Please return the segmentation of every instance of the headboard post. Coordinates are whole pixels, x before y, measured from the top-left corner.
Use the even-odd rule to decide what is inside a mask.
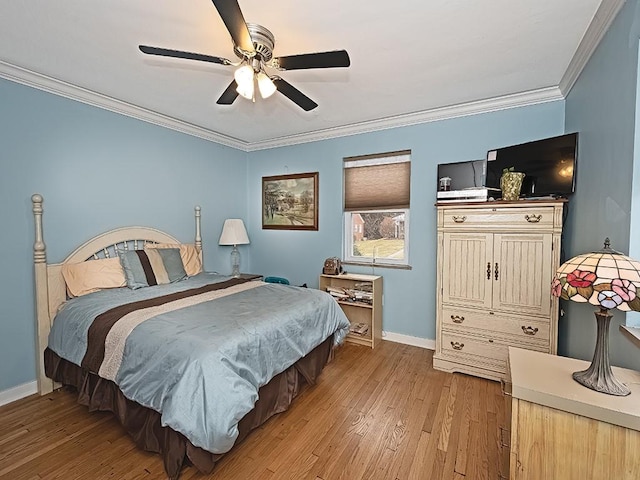
[[[51,320],[49,314],[49,303],[48,280],[46,258],[46,247],[43,237],[42,219],[43,207],[43,197],[39,194],[35,194],[31,196],[35,227],[34,258],[35,302],[35,308],[37,327],[37,340],[36,344],[37,352],[37,376],[38,392],[43,395],[53,390],[53,381],[45,376],[44,365],[44,357],[43,353],[48,343],[48,336],[51,325]]]
[[[196,229],[195,236],[195,246],[197,251],[199,252],[201,264],[204,266],[203,259],[202,245],[201,228],[201,208],[198,204],[195,208],[195,225]]]

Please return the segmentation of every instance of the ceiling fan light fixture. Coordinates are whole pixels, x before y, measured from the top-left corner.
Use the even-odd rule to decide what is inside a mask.
[[[252,67],[248,65],[243,65],[235,71],[234,76],[237,86],[236,91],[243,97],[247,99],[253,99],[254,93],[254,71]]]
[[[249,100],[253,100],[254,98],[254,87],[253,82],[252,82],[240,85],[237,86],[236,90],[239,95]]]
[[[234,77],[238,85],[248,84],[248,83],[253,81],[254,71],[252,67],[246,64],[235,70]]]
[[[277,89],[274,83],[268,75],[263,72],[259,72],[257,75],[258,88],[261,96],[264,100],[274,94]]]

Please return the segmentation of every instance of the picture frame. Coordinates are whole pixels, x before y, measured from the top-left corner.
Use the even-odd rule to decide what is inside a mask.
[[[319,172],[313,172],[262,177],[262,229],[291,230],[318,230],[318,196]]]

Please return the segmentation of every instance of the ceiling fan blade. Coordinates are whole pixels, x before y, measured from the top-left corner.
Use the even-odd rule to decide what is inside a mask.
[[[312,110],[319,105],[305,95],[286,81],[278,77],[272,79],[277,88],[277,90],[299,106],[306,111]]]
[[[348,53],[344,50],[338,50],[336,51],[321,52],[295,55],[274,58],[273,63],[277,64],[277,68],[284,70],[293,70],[302,69],[323,68],[350,67],[350,59]]]
[[[237,85],[234,79],[216,102],[216,103],[222,105],[231,105],[235,100],[238,96],[238,92],[236,90]]]
[[[163,56],[208,62],[225,65],[229,65],[232,63],[227,59],[219,57],[195,53],[162,48],[143,45],[140,45],[139,48],[143,53],[153,55]]]
[[[214,5],[218,11],[234,42],[241,50],[251,53],[255,52],[249,31],[237,0],[212,0]]]

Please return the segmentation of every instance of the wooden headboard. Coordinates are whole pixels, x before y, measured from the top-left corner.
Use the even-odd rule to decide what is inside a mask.
[[[64,264],[78,263],[93,259],[117,256],[118,249],[140,249],[147,243],[181,243],[174,236],[153,228],[136,226],[114,229],[96,236],[79,246],[61,263],[47,264],[46,253],[46,246],[44,241],[42,220],[43,210],[43,198],[39,193],[31,196],[35,226],[34,262],[35,298],[37,329],[37,374],[38,390],[41,395],[51,392],[55,383],[44,374],[44,351],[47,347],[49,334],[54,317],[58,309],[66,300],[66,286],[61,270]],[[201,211],[200,206],[195,206],[195,245],[202,262]]]

